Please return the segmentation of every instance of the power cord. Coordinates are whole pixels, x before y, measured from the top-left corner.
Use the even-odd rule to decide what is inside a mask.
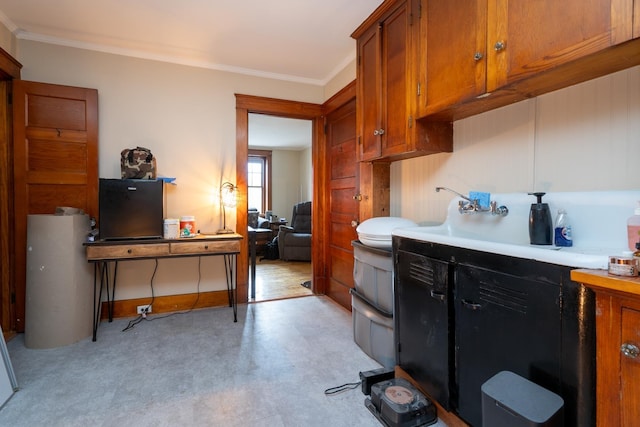
[[[138,317],[130,321],[127,326],[121,331],[124,332],[131,329],[136,325],[146,319],[146,313],[142,312],[144,313],[139,314]],[[155,265],[150,282],[151,293],[152,293],[151,301],[148,306],[152,305],[155,299],[154,287],[153,284],[154,280],[158,267],[158,260],[156,257],[155,261]]]
[[[159,316],[155,316],[151,318],[147,318],[146,313],[142,313],[138,315],[138,317],[130,321],[128,325],[121,331],[124,332],[131,329],[138,324],[144,320],[149,321],[157,320],[180,314],[185,314],[191,312],[196,307],[200,297],[201,271],[201,261],[202,257],[198,256],[198,266],[197,295],[196,299],[190,308],[184,311],[170,313],[165,315]],[[155,295],[153,283],[157,271],[158,265],[158,259],[155,259],[155,267],[151,278],[150,285],[152,295],[151,302],[147,305],[151,307],[155,299]]]
[[[348,383],[338,386],[327,389],[324,392],[325,395],[334,395],[345,391],[354,389],[358,388],[361,384],[362,382],[360,381],[356,383]]]
[[[152,318],[147,318],[144,320],[150,321],[162,319],[176,315],[186,314],[192,311],[196,307],[200,297],[201,272],[201,258],[199,255],[198,260],[198,271],[197,290],[197,294],[196,299],[190,308],[186,310],[182,311],[175,312],[169,313],[165,315],[159,316],[155,316]]]

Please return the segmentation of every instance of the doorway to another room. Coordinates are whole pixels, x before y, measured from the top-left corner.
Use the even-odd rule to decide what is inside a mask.
[[[256,260],[256,283],[255,298],[249,300],[252,302],[256,302],[280,299],[306,296],[313,295],[311,288],[311,262],[272,260]]]
[[[310,223],[305,247],[305,236],[297,235],[294,239],[297,247],[283,247],[293,240],[289,238],[292,227],[300,225],[299,215],[294,225],[295,207],[305,202],[311,203],[313,193],[312,156],[312,121],[261,114],[250,113],[248,119],[247,199],[248,211],[248,225],[256,231],[256,248],[254,292],[248,295],[249,302],[256,302],[313,295],[311,254]],[[279,247],[281,241],[284,245]]]

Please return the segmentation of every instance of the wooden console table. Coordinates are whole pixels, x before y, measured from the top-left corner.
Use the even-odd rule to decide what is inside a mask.
[[[234,322],[237,322],[237,256],[240,252],[242,236],[238,234],[202,235],[191,238],[169,239],[102,241],[85,243],[87,260],[94,264],[94,298],[93,321],[93,341],[96,341],[97,329],[100,318],[102,292],[106,288],[107,303],[109,322],[113,321],[113,306],[115,294],[118,262],[148,259],[212,256],[223,256],[229,304],[233,311]],[[109,263],[114,263],[113,276],[110,277]],[[108,293],[111,286],[111,295]]]

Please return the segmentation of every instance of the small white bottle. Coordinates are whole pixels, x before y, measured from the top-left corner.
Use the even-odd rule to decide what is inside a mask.
[[[628,238],[628,244],[629,250],[634,251],[636,250],[636,243],[640,241],[640,201],[638,201],[638,205],[634,211],[634,215],[628,218],[627,224]]]
[[[556,219],[554,233],[554,242],[556,246],[561,247],[571,247],[573,243],[572,238],[572,232],[566,212],[564,209],[559,209]]]

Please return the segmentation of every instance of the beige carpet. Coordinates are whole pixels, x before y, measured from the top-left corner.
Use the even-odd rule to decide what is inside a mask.
[[[312,295],[312,291],[301,284],[307,281],[311,280],[311,262],[287,262],[279,260],[262,260],[256,262],[256,297],[254,301],[262,301],[296,297]]]

